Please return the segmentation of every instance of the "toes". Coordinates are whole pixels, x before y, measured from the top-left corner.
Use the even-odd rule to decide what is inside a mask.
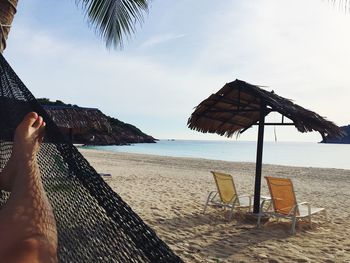
[[[45,132],[45,128],[46,124],[45,122],[42,122],[42,124],[40,128],[39,127],[39,132],[38,139],[39,143],[42,143],[44,139]]]
[[[38,117],[38,114],[34,112],[31,112],[27,114],[24,118],[22,122],[24,124],[27,126],[33,126],[33,124],[37,121]]]
[[[33,124],[32,127],[37,129],[41,127],[43,123],[43,119],[40,115]]]
[[[45,130],[46,123],[44,122],[42,122],[41,126],[39,128],[39,132],[40,136],[42,134],[44,134]]]

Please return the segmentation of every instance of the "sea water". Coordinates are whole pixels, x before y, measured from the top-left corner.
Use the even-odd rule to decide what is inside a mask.
[[[144,143],[125,146],[101,146],[87,147],[94,149],[117,152],[122,152],[148,154],[166,156],[203,158],[207,159],[231,161],[242,162],[256,162],[256,142],[244,141],[226,141],[182,140],[161,140],[156,143]],[[333,168],[350,169],[350,145],[342,144],[326,144],[307,142],[264,142],[263,151],[263,164],[271,164],[295,166]]]

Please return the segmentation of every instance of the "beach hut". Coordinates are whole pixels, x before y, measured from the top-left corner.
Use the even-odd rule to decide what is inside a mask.
[[[235,134],[241,134],[254,125],[259,125],[258,134],[256,164],[256,170],[254,196],[254,213],[259,213],[262,159],[263,149],[264,126],[271,125],[277,126],[292,125],[296,127],[299,132],[307,132],[316,131],[321,134],[322,138],[329,136],[339,137],[343,136],[342,130],[332,122],[327,120],[316,113],[306,109],[294,103],[290,100],[277,95],[273,91],[269,92],[259,87],[237,79],[238,80],[228,83],[216,93],[211,95],[197,106],[188,120],[188,128],[205,133],[216,133],[223,136],[230,137]],[[265,118],[270,112],[279,112],[282,116],[280,122],[266,123]],[[286,117],[289,121],[285,122]]]

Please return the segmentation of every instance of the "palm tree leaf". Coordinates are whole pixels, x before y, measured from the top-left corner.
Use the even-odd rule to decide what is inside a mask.
[[[329,2],[339,9],[340,10],[348,12],[350,9],[350,0],[328,0],[328,2]]]
[[[90,26],[94,28],[97,34],[101,36],[105,41],[108,48],[112,47],[122,47],[124,38],[129,36],[136,31],[135,30],[136,25],[143,22],[143,14],[148,11],[148,2],[151,0],[76,0],[77,4],[82,6]]]

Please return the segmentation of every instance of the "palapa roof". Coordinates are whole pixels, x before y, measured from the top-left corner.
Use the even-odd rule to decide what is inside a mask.
[[[99,110],[95,108],[89,108],[62,106],[53,106],[43,105],[43,107],[54,121],[58,127],[69,128],[88,129],[92,128],[98,130],[111,131],[112,129],[109,121],[105,115]]]
[[[235,81],[228,83],[216,93],[211,95],[197,106],[188,120],[188,127],[194,130],[206,133],[215,133],[229,137],[236,133],[243,132],[253,125],[258,123],[261,112],[266,104],[265,116],[272,112],[278,112],[289,119],[293,121],[294,126],[301,132],[318,131],[323,137],[327,135],[336,136],[343,136],[342,130],[332,122],[327,120],[316,113],[306,109],[294,103],[290,100],[277,95],[273,91],[269,92],[259,87],[237,79]]]

